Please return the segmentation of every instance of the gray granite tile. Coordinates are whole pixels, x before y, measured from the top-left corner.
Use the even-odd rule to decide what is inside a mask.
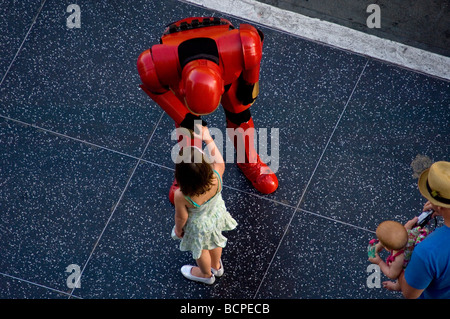
[[[162,299],[195,298],[252,298],[255,293],[292,213],[293,209],[253,196],[226,188],[222,192],[229,211],[239,224],[235,230],[223,234],[229,239],[223,252],[224,276],[217,279],[213,286],[207,286],[186,280],[179,271],[184,264],[196,264],[189,252],[181,252],[178,247],[178,243],[169,236],[174,223],[174,207],[168,202],[166,190],[173,172],[148,163],[142,163],[137,170],[118,208],[108,226],[82,277],[82,286],[76,293],[83,298],[157,298]]]
[[[304,209],[369,229],[375,229],[380,222],[386,219],[393,219],[403,223],[420,213],[425,200],[420,194],[417,187],[418,170],[435,161],[450,159],[450,83],[377,62],[372,61],[366,69],[356,90],[315,174],[302,205]]]
[[[367,244],[374,234],[351,226],[336,222],[301,211],[297,211],[258,292],[255,298],[286,299],[366,299],[401,298],[401,294],[397,292],[392,292],[382,288],[368,287],[367,278],[374,272],[366,268],[371,264],[367,260]],[[382,273],[380,277],[381,282],[388,280]],[[382,254],[383,258],[387,257]]]
[[[110,214],[128,178],[130,170],[137,161],[102,149],[95,148],[9,121],[0,118],[0,144],[2,148],[0,155],[0,241],[1,258],[0,263],[0,272],[9,275],[65,292],[69,290],[66,283],[69,274],[65,272],[67,265],[77,264],[81,267],[88,257]],[[35,291],[30,289],[30,297],[36,298]],[[0,287],[1,294],[7,293]]]

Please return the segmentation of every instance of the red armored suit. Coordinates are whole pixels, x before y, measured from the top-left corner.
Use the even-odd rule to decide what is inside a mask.
[[[193,130],[194,120],[201,120],[200,116],[213,112],[221,102],[224,109],[227,121],[227,127],[234,129],[234,145],[245,145],[245,162],[236,164],[258,191],[265,194],[273,193],[278,187],[278,179],[268,166],[261,161],[253,145],[254,130],[246,130],[255,127],[249,109],[259,93],[259,73],[262,54],[263,33],[248,24],[241,24],[239,29],[235,29],[229,21],[221,18],[195,17],[184,19],[169,25],[164,32],[158,44],[143,52],[138,59],[137,66],[142,82],[141,88],[175,121],[176,127],[183,127]],[[173,193],[177,186],[175,180],[169,192],[169,198],[173,204]]]

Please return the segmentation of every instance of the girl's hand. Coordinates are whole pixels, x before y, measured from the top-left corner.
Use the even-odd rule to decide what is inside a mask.
[[[201,140],[207,142],[212,140],[208,127],[204,126],[200,125],[202,124],[196,124],[194,128],[194,138],[200,139]]]
[[[183,238],[184,234],[184,233],[183,229],[179,230],[176,226],[175,229],[175,235],[179,238]]]

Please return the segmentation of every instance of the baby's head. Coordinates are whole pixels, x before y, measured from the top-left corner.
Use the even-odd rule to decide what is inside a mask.
[[[405,247],[407,243],[408,239],[408,235],[406,230],[404,226],[397,222],[388,220],[383,222],[377,227],[376,232],[377,237],[382,245],[386,248],[390,250],[399,250]]]
[[[205,154],[199,149],[195,147],[184,147],[180,150],[179,159],[175,167],[175,179],[176,179],[181,191],[184,195],[191,196],[199,195],[204,193],[210,189],[213,183],[214,174],[211,165],[208,161]]]

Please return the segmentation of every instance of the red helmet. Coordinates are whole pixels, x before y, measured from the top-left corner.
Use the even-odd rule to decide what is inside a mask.
[[[205,59],[199,59],[187,63],[182,72],[182,78],[181,83],[184,89],[185,103],[190,112],[196,115],[204,115],[212,113],[218,106],[221,100],[221,97],[224,92],[224,82],[222,76],[222,69],[215,63]]]

